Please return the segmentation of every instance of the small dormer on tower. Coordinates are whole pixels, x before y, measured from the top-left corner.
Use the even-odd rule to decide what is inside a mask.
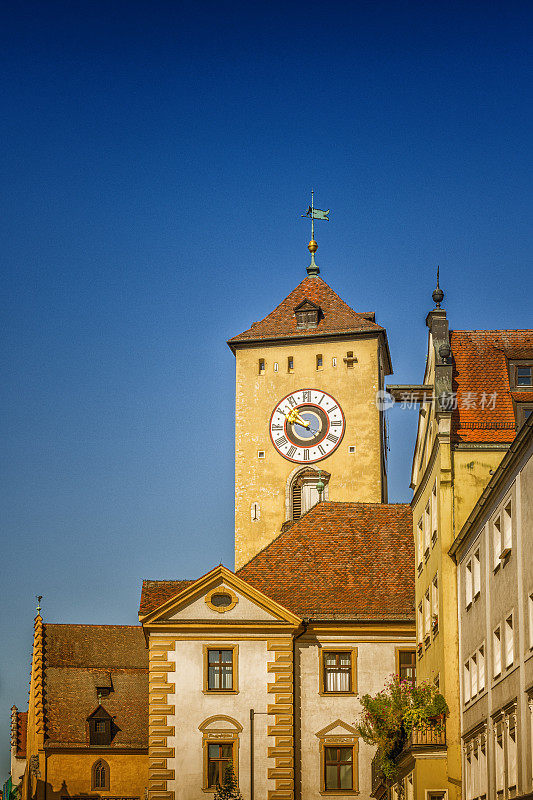
[[[89,743],[92,745],[110,745],[113,733],[113,718],[100,703],[97,707],[87,718],[89,730]]]
[[[301,330],[312,329],[317,327],[320,320],[323,316],[320,306],[306,298],[295,307],[294,311],[296,318],[296,329]]]

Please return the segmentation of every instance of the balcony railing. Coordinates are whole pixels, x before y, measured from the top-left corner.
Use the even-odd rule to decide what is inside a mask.
[[[400,762],[404,756],[414,749],[435,748],[441,748],[446,746],[446,727],[444,722],[434,725],[422,725],[414,728],[407,740],[402,751],[399,756],[398,761]],[[385,791],[388,784],[380,766],[381,758],[380,750],[378,749],[371,763],[371,795],[374,797],[381,797]]]

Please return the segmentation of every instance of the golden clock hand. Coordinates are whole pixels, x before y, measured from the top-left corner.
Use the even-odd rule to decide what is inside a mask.
[[[298,409],[291,409],[286,415],[287,421],[292,424],[296,423],[308,429],[310,428],[310,423],[302,418],[297,410]]]

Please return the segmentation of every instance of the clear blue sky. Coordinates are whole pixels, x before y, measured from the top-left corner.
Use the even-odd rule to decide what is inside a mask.
[[[309,227],[299,216],[306,209],[312,185],[319,208],[331,208],[331,222],[317,224],[318,260],[324,278],[356,310],[373,310],[388,331],[396,382],[422,379],[426,343],[425,319],[438,262],[452,326],[459,328],[531,327],[533,9],[530,2],[344,2],[318,3],[130,2],[15,2],[4,8],[1,34],[2,148],[2,341],[1,432],[2,628],[0,777],[8,768],[9,706],[26,706],[35,593],[43,595],[44,618],[50,622],[135,623],[141,578],[193,577],[221,561],[232,567],[234,359],[224,341],[264,316],[305,276]],[[410,500],[409,473],[416,413],[391,411],[390,483],[392,500]]]

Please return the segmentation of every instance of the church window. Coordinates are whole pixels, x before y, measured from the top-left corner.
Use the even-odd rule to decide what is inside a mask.
[[[204,645],[204,690],[208,693],[234,693],[238,692],[237,681],[238,645],[224,645],[220,647],[214,646]],[[227,607],[222,607],[217,610],[221,611],[233,607],[233,604]]]
[[[218,783],[222,784],[224,779],[225,770],[233,761],[233,743],[209,743],[207,746],[208,752],[207,775],[207,782],[208,788],[214,788]]]
[[[321,370],[323,367],[323,359],[322,354],[317,354],[316,357],[316,368],[317,370]]]
[[[353,747],[325,747],[324,761],[325,767],[325,774],[324,779],[325,791],[333,791],[341,789],[353,790]]]
[[[293,356],[289,356],[288,359],[288,372],[292,372],[294,369],[294,360]]]
[[[322,651],[322,663],[321,667],[322,671],[321,690],[321,694],[352,694],[356,692],[356,670],[357,648],[353,648],[342,650],[326,650]]]
[[[265,359],[259,359],[258,369],[259,375],[261,375],[265,374]]]
[[[91,789],[110,789],[110,772],[108,764],[104,760],[100,759],[93,764],[91,772]]]
[[[251,520],[254,521],[259,521],[260,517],[260,504],[256,502],[255,502],[251,504]]]

